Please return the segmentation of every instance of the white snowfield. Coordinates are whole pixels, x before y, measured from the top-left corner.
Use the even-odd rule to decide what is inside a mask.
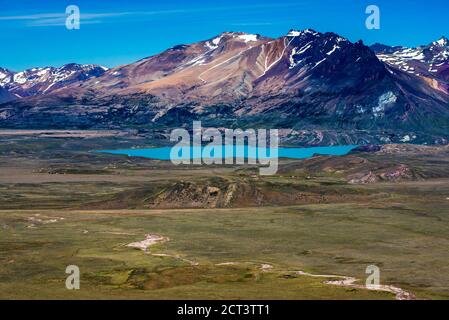
[[[251,42],[256,42],[258,40],[258,36],[254,34],[242,34],[244,35],[239,35],[238,38],[243,40],[246,42],[244,43]]]

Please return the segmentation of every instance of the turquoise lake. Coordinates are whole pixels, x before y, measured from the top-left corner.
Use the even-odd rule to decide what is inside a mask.
[[[119,155],[126,155],[130,157],[138,157],[161,160],[182,159],[193,159],[204,158],[217,159],[234,157],[245,158],[267,159],[279,157],[279,158],[302,159],[310,158],[316,155],[325,155],[342,156],[347,154],[358,146],[356,145],[345,145],[341,146],[314,147],[306,148],[293,148],[281,147],[277,149],[263,148],[259,148],[244,146],[233,146],[229,147],[223,146],[214,150],[207,146],[199,147],[180,147],[172,152],[172,147],[133,149],[111,150],[99,150],[95,152]]]

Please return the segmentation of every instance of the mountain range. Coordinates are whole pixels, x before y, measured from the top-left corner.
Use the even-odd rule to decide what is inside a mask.
[[[226,32],[207,40],[187,45],[178,45],[161,53],[130,64],[110,69],[101,66],[71,64],[58,68],[36,68],[17,73],[0,68],[0,114],[0,128],[144,128],[183,126],[197,119],[218,127],[260,127],[281,128],[287,140],[310,144],[399,142],[432,143],[446,143],[449,136],[449,43],[445,37],[429,44],[414,48],[378,44],[368,47],[361,41],[354,43],[334,33],[322,33],[309,29],[300,31],[294,30],[276,39],[254,34]]]
[[[14,72],[4,68],[0,68],[0,86],[5,89],[18,99],[38,95],[43,95],[76,82],[81,82],[93,77],[97,77],[102,75],[108,69],[104,67],[95,65],[83,65],[72,63],[58,68],[52,67],[38,68],[34,68],[19,72]]]

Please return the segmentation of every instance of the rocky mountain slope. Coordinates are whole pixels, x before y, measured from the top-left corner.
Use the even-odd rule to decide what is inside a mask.
[[[8,91],[7,90],[0,87],[0,103],[8,102],[11,101],[15,99],[14,95],[13,95]]]
[[[305,132],[311,135],[316,144],[338,142],[332,137],[344,135],[350,143],[395,142],[445,143],[449,137],[449,100],[447,72],[449,49],[447,39],[443,38],[429,45],[413,49],[386,46],[378,44],[370,48],[360,42],[354,43],[334,33],[322,33],[308,29],[301,31],[292,30],[284,36],[276,39],[251,34],[226,32],[211,39],[189,45],[180,45],[134,63],[108,70],[92,78],[86,76],[59,84],[39,86],[34,90],[32,85],[26,88],[29,97],[0,106],[4,116],[0,121],[1,127],[32,127],[41,126],[62,128],[125,127],[133,126],[145,127],[186,125],[197,119],[214,126],[257,126],[285,128],[297,133]],[[20,89],[6,85],[12,93],[24,95],[23,83]],[[21,79],[16,73],[13,78]]]
[[[396,47],[391,47],[377,44],[370,47],[377,55],[379,59],[387,64],[388,68],[394,72],[400,70],[424,79],[434,88],[448,94],[449,92],[449,41],[445,36],[428,45],[422,46],[416,48]]]

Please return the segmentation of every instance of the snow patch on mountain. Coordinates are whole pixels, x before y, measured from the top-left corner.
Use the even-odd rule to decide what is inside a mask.
[[[289,60],[290,64],[289,69],[291,69],[295,68],[298,63],[299,62],[295,62],[294,56],[295,56],[297,52],[297,48],[295,48],[297,47],[293,48],[289,57]]]
[[[339,46],[335,44],[331,51],[328,52],[327,55],[331,55],[338,49],[340,49],[340,46]]]
[[[17,83],[18,84],[22,84],[26,83],[28,79],[26,78],[28,77],[26,77],[24,72],[20,72],[16,74],[13,77],[13,82]]]
[[[289,68],[292,69],[294,68],[304,60],[299,58],[301,57],[300,56],[313,47],[312,46],[313,41],[310,41],[308,42],[302,46],[293,48],[291,54],[289,58],[290,64]]]
[[[380,118],[384,116],[386,107],[393,104],[397,102],[397,97],[393,92],[389,91],[380,96],[378,100],[378,105],[372,108],[372,111],[375,118]]]
[[[318,66],[326,60],[328,58],[323,58],[323,59],[317,62],[312,69],[316,68]]]
[[[243,35],[239,35],[238,38],[243,40],[244,41],[246,42],[244,43],[252,42],[256,42],[258,39],[258,35],[254,34],[241,34]]]
[[[219,36],[215,38],[210,41],[206,42],[206,47],[207,47],[212,50],[218,48],[218,46],[222,39],[222,36]]]

